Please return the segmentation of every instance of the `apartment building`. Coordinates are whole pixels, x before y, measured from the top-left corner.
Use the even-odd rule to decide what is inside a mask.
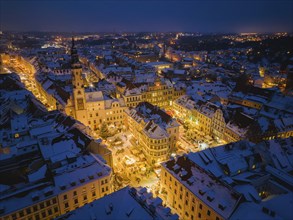
[[[17,219],[35,220],[42,219],[51,219],[82,206],[94,200],[102,197],[112,192],[112,169],[105,163],[101,155],[89,153],[88,148],[94,149],[99,153],[99,147],[87,134],[83,133],[84,125],[58,111],[47,112],[44,106],[24,88],[15,74],[3,74],[0,78],[1,105],[0,109],[1,113],[0,122],[1,129],[0,136],[0,176],[6,178],[0,178],[0,219],[10,220]],[[104,152],[107,156],[106,160],[111,163],[111,154]]]
[[[172,214],[169,208],[162,206],[162,200],[158,197],[153,197],[151,193],[148,193],[146,188],[133,188],[128,186],[113,193],[84,206],[82,208],[69,212],[69,213],[59,217],[58,219],[65,219],[72,220],[98,218],[105,220],[122,219],[134,220],[141,219],[150,220],[154,219],[163,220],[178,220],[178,214]],[[122,203],[120,201],[128,201]]]
[[[116,84],[117,94],[124,99],[125,103],[127,107],[134,107],[140,102],[148,102],[152,104],[163,108],[167,108],[173,105],[173,101],[179,97],[185,94],[185,89],[179,86],[172,84],[172,82],[167,79],[160,78],[156,78],[153,83],[133,83],[127,80],[123,80]]]
[[[256,144],[246,141],[241,141],[221,146],[179,156],[162,163],[162,168],[160,180],[160,188],[163,201],[168,206],[172,207],[181,219],[208,219],[212,220],[229,219],[290,219],[291,211],[287,209],[288,206],[292,207],[290,203],[292,195],[291,173],[293,169],[291,162],[291,156],[289,152],[292,148],[292,138],[285,139],[277,139]]]
[[[141,147],[149,163],[161,162],[167,159],[173,149],[174,150],[176,147],[176,143],[179,137],[179,125],[176,120],[159,108],[147,102],[141,102],[134,108],[130,108],[125,111],[125,123],[128,128]]]
[[[193,127],[200,131],[205,135],[209,135],[223,139],[226,125],[222,109],[217,105],[213,103],[200,100],[194,101],[191,97],[187,96],[182,96],[175,101],[174,100],[173,108],[176,116],[182,119],[191,123]]]

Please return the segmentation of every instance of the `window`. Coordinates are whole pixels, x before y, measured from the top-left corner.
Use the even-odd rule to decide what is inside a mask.
[[[50,201],[46,201],[46,206],[50,206]]]
[[[84,194],[83,200],[87,200],[87,196],[85,195]]]
[[[58,207],[54,207],[54,213],[57,213],[58,211]]]
[[[40,203],[40,208],[43,209],[44,207],[44,203]]]
[[[33,207],[33,211],[36,212],[38,209],[37,205],[34,205]]]
[[[78,204],[78,199],[74,199],[74,204]]]
[[[201,205],[200,203],[199,208],[202,209],[202,204]]]
[[[36,220],[40,220],[40,218],[39,214],[36,214],[35,217]]]
[[[64,203],[65,208],[68,208],[69,206],[68,202]]]
[[[73,196],[76,196],[77,194],[77,192],[75,190],[73,193]]]
[[[31,213],[31,209],[29,208],[27,208],[26,211],[27,214],[30,214]]]
[[[45,218],[46,216],[46,212],[44,210],[42,213],[42,217]]]
[[[194,206],[192,206],[191,210],[194,211]]]
[[[93,192],[92,195],[94,198],[96,196],[96,192]]]
[[[201,218],[201,213],[198,213],[198,218]]]
[[[216,217],[216,220],[219,220],[219,217]]]
[[[208,217],[209,216],[210,216],[211,213],[209,209],[207,212]]]
[[[48,211],[48,215],[52,215],[52,210],[50,208]]]
[[[57,200],[56,202],[56,198],[55,198],[52,200],[53,204],[56,204]]]
[[[22,209],[19,213],[19,216],[22,217],[24,216],[24,213]]]
[[[65,201],[67,199],[67,195],[64,195],[63,198]]]

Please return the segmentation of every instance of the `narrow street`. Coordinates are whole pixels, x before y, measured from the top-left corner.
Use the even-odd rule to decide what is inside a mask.
[[[36,82],[35,75],[36,72],[34,71],[29,70],[21,63],[15,61],[13,62],[9,62],[10,66],[4,66],[4,70],[8,73],[12,73],[13,72],[19,75],[22,83],[24,84],[27,90],[31,91],[34,96],[50,111],[55,109],[51,106],[49,106],[46,99],[39,90],[39,89]]]

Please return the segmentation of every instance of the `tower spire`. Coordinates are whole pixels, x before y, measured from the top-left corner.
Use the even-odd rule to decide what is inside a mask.
[[[78,53],[76,48],[75,46],[75,42],[74,37],[72,37],[71,54],[71,68],[72,76],[73,92],[74,110],[75,118],[81,122],[86,125],[88,124],[87,116],[86,103],[84,87],[84,84],[82,74],[82,67],[80,62],[79,61]]]
[[[72,37],[71,53],[71,64],[74,65],[72,64],[77,64],[79,63],[79,59],[76,47],[75,46],[75,41],[73,36]]]
[[[75,46],[75,41],[73,35],[72,37],[72,48],[76,47]]]

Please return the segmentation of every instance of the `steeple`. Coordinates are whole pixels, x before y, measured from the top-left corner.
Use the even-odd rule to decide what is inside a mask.
[[[72,36],[71,55],[71,68],[72,76],[73,94],[74,108],[75,114],[75,118],[81,122],[86,125],[88,124],[87,116],[86,103],[84,87],[84,84],[82,74],[82,67],[80,62],[79,61],[77,50],[75,46],[75,42],[73,37]]]
[[[75,46],[75,42],[74,37],[72,37],[72,41],[71,52],[71,62],[73,69],[74,67],[76,68],[77,66],[73,64],[79,64],[79,59],[76,47]]]
[[[75,43],[73,35],[72,38],[72,48],[75,47]]]
[[[73,36],[72,38],[71,55],[71,61],[72,77],[72,81],[74,88],[80,89],[83,88],[82,68],[81,64],[79,61],[79,59],[76,47],[75,46],[75,42]]]

